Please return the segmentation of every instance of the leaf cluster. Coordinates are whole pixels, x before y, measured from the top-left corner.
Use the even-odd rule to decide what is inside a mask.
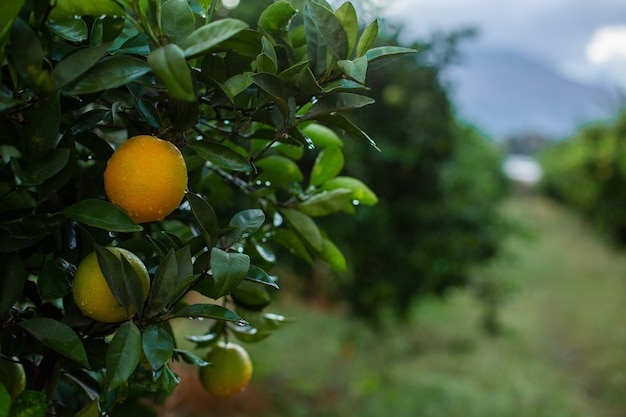
[[[366,76],[370,63],[413,51],[403,47],[375,47],[376,20],[363,29],[349,1],[335,10],[323,0],[306,0],[301,13],[287,1],[281,0],[260,11],[256,27],[221,13],[218,0],[91,0],[20,0],[0,4],[0,256],[4,274],[0,282],[1,354],[17,358],[27,366],[28,396],[37,391],[48,394],[34,401],[58,415],[115,415],[119,403],[130,404],[145,396],[161,398],[171,392],[179,380],[169,366],[169,360],[181,360],[202,366],[207,364],[194,353],[179,349],[171,320],[183,318],[207,320],[207,333],[188,338],[202,348],[229,334],[245,342],[258,342],[288,322],[287,318],[265,311],[280,283],[269,271],[279,260],[275,248],[280,247],[311,264],[316,256],[338,270],[345,268],[345,259],[318,223],[318,218],[341,212],[354,212],[354,203],[375,204],[376,196],[361,180],[341,175],[345,157],[338,131],[375,146],[374,141],[344,114],[374,103],[367,95]],[[171,141],[182,149],[189,172],[188,192],[180,207],[164,221],[139,225],[104,197],[102,174],[109,156],[128,137],[148,133]],[[77,263],[94,249],[109,287],[121,305],[137,313],[122,323],[102,324],[83,316],[70,295]],[[147,298],[133,282],[133,268],[104,249],[107,245],[123,247],[140,256],[150,272],[151,288]],[[308,126],[329,126],[334,140],[317,142],[305,133]],[[206,297],[206,303],[191,303],[186,295],[192,290]],[[312,165],[304,157],[305,151],[317,153]]]

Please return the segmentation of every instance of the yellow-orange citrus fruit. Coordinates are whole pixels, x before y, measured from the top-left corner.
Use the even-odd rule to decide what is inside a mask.
[[[114,323],[122,321],[136,313],[132,305],[128,311],[119,303],[111,291],[99,265],[97,255],[95,251],[85,257],[78,265],[74,278],[72,289],[74,301],[84,315],[101,322]],[[144,291],[144,298],[148,295],[150,284],[149,274],[143,262],[135,255],[126,249],[114,247],[106,248],[119,258],[123,255],[129,262],[137,274]]]
[[[0,358],[0,381],[5,387],[11,397],[12,402],[26,387],[26,378],[24,368],[22,364],[18,362],[16,358],[8,359]]]
[[[104,186],[107,197],[114,204],[121,208],[137,223],[143,223],[157,220],[161,220],[178,207],[183,198],[187,185],[187,172],[184,159],[178,148],[170,142],[148,135],[141,135],[130,138],[115,151],[108,162],[104,174]]]
[[[209,364],[199,369],[199,374],[200,382],[207,391],[213,395],[219,397],[230,397],[242,391],[248,384],[252,376],[253,368],[252,363],[248,354],[242,346],[232,343],[226,343],[220,341],[210,349],[205,359]]]

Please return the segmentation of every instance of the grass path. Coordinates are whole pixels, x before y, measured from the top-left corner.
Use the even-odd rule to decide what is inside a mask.
[[[483,305],[465,291],[453,294],[444,302],[433,300],[421,302],[416,308],[414,322],[404,326],[394,325],[375,331],[350,318],[327,311],[314,310],[297,303],[282,303],[280,313],[297,318],[298,322],[258,344],[248,346],[255,365],[254,383],[242,395],[224,402],[206,400],[196,407],[197,413],[187,410],[186,416],[288,416],[431,417],[626,417],[626,254],[612,249],[602,242],[575,216],[544,199],[529,196],[512,198],[503,208],[510,217],[526,225],[533,237],[512,239],[508,246],[508,255],[489,266],[484,273],[515,288],[512,297],[501,309],[502,336],[490,337],[479,331]],[[190,399],[203,397],[187,385],[184,390]]]

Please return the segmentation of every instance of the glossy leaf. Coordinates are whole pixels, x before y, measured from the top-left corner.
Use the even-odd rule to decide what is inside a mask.
[[[0,261],[3,271],[0,275],[0,315],[3,315],[18,299],[21,295],[26,282],[27,274],[20,255],[8,253],[4,253],[0,255]]]
[[[168,306],[170,302],[170,298],[176,287],[178,279],[178,267],[174,250],[170,250],[165,257],[160,263],[152,280],[148,301],[145,311],[145,315],[148,319],[158,314]]]
[[[185,58],[183,50],[177,44],[168,44],[160,48],[153,50],[146,60],[153,71],[166,86],[168,93],[171,97],[185,101],[191,102],[196,101],[190,69]]]
[[[183,40],[180,45],[184,52],[186,57],[191,57],[203,54],[223,42],[245,29],[248,25],[242,21],[230,18],[220,19],[203,26],[196,30]]]
[[[82,48],[66,56],[56,65],[51,74],[51,78],[55,88],[59,89],[67,85],[75,80],[96,64],[106,53],[110,46],[109,42],[100,45]]]
[[[140,331],[132,321],[125,321],[119,328],[115,334],[109,345],[106,356],[106,391],[112,391],[126,381],[131,376],[138,364],[142,353],[142,340]]]
[[[292,113],[289,104],[289,95],[285,86],[279,77],[270,73],[258,73],[250,76],[250,78],[254,84],[256,84],[262,91],[280,110],[284,116],[288,116]]]
[[[285,218],[290,227],[306,242],[315,250],[317,251],[321,250],[322,238],[320,231],[314,220],[307,215],[298,210],[286,208],[279,210],[281,215]]]
[[[218,239],[220,230],[217,218],[213,209],[208,202],[198,195],[190,192],[189,191],[186,195],[191,207],[192,212],[197,222],[199,229],[207,244],[207,247],[213,247]]]
[[[74,417],[99,417],[100,415],[99,403],[98,399],[94,399],[94,400],[90,402],[75,414]]]
[[[365,83],[368,65],[367,57],[361,57],[352,61],[348,60],[341,60],[336,64],[341,68],[345,75],[351,78],[355,81],[361,84]]]
[[[191,352],[184,350],[178,349],[174,349],[174,353],[181,358],[184,362],[195,366],[199,366],[199,367],[208,365],[208,363],[201,358]],[[192,336],[187,336],[187,339],[193,341]]]
[[[281,0],[271,4],[263,10],[259,17],[257,25],[258,28],[269,33],[283,36],[287,34],[290,23],[297,11],[287,0]]]
[[[365,132],[355,124],[348,119],[345,115],[338,113],[332,113],[322,116],[319,120],[328,122],[328,123],[337,127],[359,138],[367,141],[371,146],[380,151],[380,150],[374,140]]]
[[[268,182],[274,186],[283,186],[290,183],[302,181],[304,178],[300,169],[294,161],[288,158],[278,155],[271,155],[260,159],[256,163],[256,167],[261,168],[261,172],[257,179],[261,182]]]
[[[79,16],[124,16],[125,14],[124,10],[115,2],[108,0],[92,0],[88,1],[80,0],[56,0],[49,16],[50,19],[58,19]]]
[[[359,39],[356,50],[356,57],[358,58],[364,56],[367,52],[373,45],[378,35],[378,20],[373,20],[364,30]]]
[[[350,189],[352,192],[351,198],[359,204],[368,205],[374,205],[378,203],[378,198],[374,192],[364,183],[360,180],[352,177],[340,176],[327,181],[320,189],[328,191],[338,189]]]
[[[150,66],[144,61],[138,58],[126,55],[117,55],[100,62],[87,71],[70,90],[68,94],[73,95],[77,95],[93,93],[127,84],[146,74],[150,71]]]
[[[104,200],[92,199],[84,199],[64,209],[61,214],[76,221],[98,228],[111,231],[126,232],[140,231],[144,228],[137,224],[122,210],[116,206]]]
[[[263,224],[265,220],[265,216],[263,211],[259,209],[247,209],[239,212],[232,217],[229,223],[229,225],[232,229],[220,238],[220,242],[224,247],[228,247],[240,240],[243,237],[250,235],[258,230]]]
[[[24,186],[33,186],[42,184],[45,181],[51,178],[62,170],[67,164],[70,158],[70,150],[58,148],[50,151],[46,156],[46,157],[31,163],[25,169],[18,173],[18,184]]]
[[[61,107],[59,95],[43,98],[23,113],[23,117],[27,122],[25,126],[19,130],[22,141],[20,150],[27,161],[33,161],[41,158],[54,148],[58,140],[61,123]]]
[[[228,294],[245,278],[250,266],[250,259],[248,255],[235,252],[226,252],[218,248],[214,247],[211,251],[210,263],[215,287],[215,298],[219,298]]]
[[[277,229],[272,236],[272,240],[281,245],[291,253],[301,259],[310,264],[312,264],[313,260],[301,238],[293,231],[288,229]]]
[[[194,304],[182,307],[172,312],[172,318],[176,317],[187,318],[199,318],[212,319],[240,323],[245,321],[241,317],[232,311],[222,306],[215,304]]]
[[[18,324],[27,331],[34,337],[49,348],[74,361],[83,366],[89,367],[86,351],[78,335],[67,325],[51,318],[42,317],[26,320]]]
[[[243,172],[251,170],[251,165],[247,158],[230,148],[222,144],[208,141],[194,141],[188,143],[188,146],[196,152],[200,157],[216,166],[229,170]]]
[[[49,29],[57,35],[71,42],[84,42],[88,37],[88,30],[87,25],[82,18],[72,17],[70,18],[64,18],[56,20],[50,20],[45,24]]]
[[[170,332],[161,326],[157,325],[150,325],[144,329],[142,335],[142,342],[143,350],[153,370],[157,370],[163,367],[172,356],[175,346],[174,340]]]
[[[271,301],[270,295],[264,286],[249,280],[243,280],[237,287],[232,290],[231,295],[236,304],[251,309],[261,309],[267,306]]]
[[[340,188],[329,191],[323,191],[311,197],[298,205],[298,209],[309,216],[316,217],[324,216],[341,211],[346,205],[351,204],[353,194],[352,190],[341,188]]]
[[[161,120],[160,116],[153,103],[145,99],[140,99],[137,103],[137,110],[141,117],[151,126],[158,129],[161,127]]]
[[[122,269],[122,276],[128,293],[131,306],[134,306],[137,316],[140,320],[142,318],[145,301],[145,295],[142,282],[137,273],[129,261],[125,256],[120,256],[120,258]]]
[[[189,36],[195,29],[195,20],[194,15],[187,1],[188,0],[168,0],[161,6],[162,22],[162,27],[163,33],[167,36],[170,43],[179,43]]]
[[[341,23],[332,10],[324,6],[315,0],[311,0],[306,3],[305,9],[310,15],[311,19],[314,23],[317,30],[334,56],[338,59],[346,59],[348,50],[348,41],[346,33]]]
[[[344,164],[344,156],[341,148],[334,146],[323,148],[317,157],[311,172],[310,184],[316,186],[317,186],[338,175],[343,170]]]
[[[264,270],[254,265],[250,265],[248,272],[246,275],[246,279],[259,283],[263,284],[276,289],[280,289],[275,279],[271,276]]]
[[[357,42],[359,26],[357,14],[355,9],[351,2],[345,1],[335,12],[335,13],[343,28],[346,35],[347,43],[347,57],[351,57]]]
[[[351,93],[338,93],[334,94],[324,95],[311,106],[302,117],[303,120],[315,119],[336,112],[346,112],[369,105],[374,103],[374,100],[369,97]]]
[[[386,46],[378,47],[368,50],[365,55],[370,63],[375,62],[379,60],[393,56],[403,55],[410,54],[416,52],[416,50],[408,48],[402,47]]]
[[[11,406],[9,417],[44,417],[48,409],[47,399],[45,393],[38,391],[30,390],[26,390],[16,397],[15,400]]]
[[[333,242],[326,238],[323,238],[322,247],[318,254],[323,261],[324,261],[336,271],[347,271],[347,265],[345,257],[339,249]]]
[[[62,258],[57,258],[49,261],[45,264],[38,276],[37,285],[39,292],[42,298],[51,300],[61,298],[68,294],[71,289],[71,284],[76,268],[74,265]]]
[[[122,307],[128,311],[132,302],[131,296],[127,284],[127,280],[123,268],[121,259],[123,256],[119,258],[108,249],[97,244],[95,247],[99,266],[106,281],[108,286],[115,298]]]

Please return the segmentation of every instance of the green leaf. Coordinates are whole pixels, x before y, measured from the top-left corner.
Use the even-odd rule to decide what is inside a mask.
[[[272,240],[276,242],[285,248],[291,253],[308,263],[312,265],[313,260],[307,250],[307,249],[302,240],[294,231],[286,229],[277,229],[272,236]]]
[[[183,40],[180,45],[184,51],[186,57],[192,57],[200,55],[206,52],[235,35],[249,26],[243,21],[230,18],[220,19],[203,26],[196,30]]]
[[[339,249],[333,242],[326,238],[324,238],[322,243],[322,247],[318,254],[323,261],[324,261],[336,271],[347,271],[347,266],[346,259]]]
[[[374,20],[365,28],[359,39],[356,51],[356,57],[358,58],[364,56],[373,45],[378,35],[378,21]]]
[[[196,366],[206,366],[208,363],[196,355],[191,352],[184,350],[174,349],[175,354],[179,356],[186,363]],[[187,339],[193,341],[193,336],[186,336]]]
[[[219,236],[220,230],[217,217],[213,209],[208,202],[198,195],[188,192],[186,195],[191,207],[192,212],[197,222],[197,225],[201,233],[204,237],[208,247],[213,247],[217,241]]]
[[[0,3],[0,57],[3,61],[3,55],[2,51],[5,42],[10,32],[13,23],[20,11],[26,0],[17,0],[15,1],[6,1]]]
[[[340,147],[334,146],[330,147],[326,147],[318,154],[311,172],[310,185],[317,186],[338,175],[342,170],[344,166],[344,156]]]
[[[389,57],[413,53],[417,50],[403,47],[387,46],[373,48],[367,51],[366,55],[365,55],[370,63]]]
[[[81,18],[77,16],[68,18],[64,18],[56,20],[49,20],[45,23],[47,27],[58,36],[71,42],[84,42],[88,37],[88,30],[86,22]]]
[[[158,314],[168,306],[170,302],[170,298],[176,287],[178,278],[178,268],[174,250],[172,248],[160,263],[153,279],[151,285],[148,301],[145,312],[146,318],[151,318]]]
[[[302,118],[304,120],[315,119],[336,112],[346,112],[375,103],[372,98],[352,93],[335,93],[322,96],[306,111]]]
[[[120,256],[120,258],[122,269],[122,275],[129,297],[130,305],[134,306],[138,319],[142,319],[145,300],[145,295],[142,283],[137,273],[131,264],[125,256]]]
[[[51,74],[51,78],[55,88],[59,89],[74,81],[92,67],[105,55],[111,44],[106,43],[100,45],[81,48],[74,52],[64,57],[54,68]]]
[[[251,165],[247,158],[230,148],[222,144],[208,141],[194,141],[192,142],[188,142],[188,146],[196,152],[200,157],[214,165],[224,169],[241,172],[251,171]]]
[[[73,416],[76,417],[98,417],[100,416],[100,412],[99,403],[98,399],[96,398],[89,403],[80,410]]]
[[[117,257],[113,252],[106,248],[96,244],[95,249],[97,254],[98,264],[107,283],[113,295],[120,305],[128,311],[131,305],[131,296],[127,284],[124,269],[123,271],[122,260],[123,256]]]
[[[67,325],[53,319],[44,317],[40,318],[35,318],[24,321],[18,324],[43,344],[53,350],[85,367],[89,368],[86,351],[78,335]]]
[[[0,417],[8,417],[11,404],[12,400],[11,396],[8,391],[4,384],[5,383],[0,382]]]
[[[320,231],[315,222],[312,218],[298,210],[284,208],[279,210],[280,214],[284,217],[291,228],[306,242],[316,251],[321,250],[322,242],[322,237]]]
[[[161,6],[162,22],[162,32],[169,38],[169,42],[178,44],[190,35],[195,29],[195,20],[193,12],[189,6],[187,0],[168,0]]]
[[[353,51],[357,41],[359,27],[357,14],[355,9],[351,2],[345,1],[335,12],[335,14],[341,23],[347,38],[347,57],[350,57]]]
[[[323,36],[316,26],[315,18],[312,13],[310,8],[307,3],[304,8],[303,16],[306,42],[307,56],[310,62],[311,70],[315,76],[320,76],[326,72],[327,63],[328,47],[326,42]]]
[[[119,328],[109,345],[106,356],[106,378],[105,391],[112,391],[126,381],[131,376],[138,364],[141,356],[142,348],[141,332],[132,321],[125,321]]]
[[[243,280],[237,287],[232,290],[231,295],[236,304],[251,309],[261,309],[267,306],[271,301],[270,295],[264,286],[255,282],[248,280]]]
[[[40,272],[37,279],[37,287],[42,298],[52,300],[64,297],[71,291],[71,284],[76,268],[74,265],[62,258],[57,258],[51,260],[46,263]]]
[[[222,306],[214,304],[194,304],[180,308],[173,312],[172,318],[176,317],[187,318],[193,318],[191,319],[199,318],[212,319],[240,323],[245,322],[241,317],[232,311]]]
[[[190,69],[185,58],[183,50],[177,44],[168,44],[163,47],[153,50],[146,60],[153,71],[165,85],[170,96],[174,98],[189,102],[196,101]]]
[[[264,270],[254,265],[250,265],[250,267],[246,276],[246,279],[259,283],[269,286],[276,289],[280,289],[275,279],[271,276]]]
[[[174,351],[175,343],[173,338],[169,331],[159,325],[150,325],[143,330],[142,341],[143,350],[153,370],[157,370],[163,367],[172,356]]]
[[[135,223],[123,210],[104,200],[92,199],[86,199],[78,202],[64,209],[61,214],[76,221],[105,230],[121,232],[131,232],[143,230],[143,227]]]
[[[380,151],[374,140],[365,132],[352,122],[344,115],[339,113],[331,113],[326,115],[319,118],[320,121],[324,121],[341,129],[348,133],[352,134],[358,138],[365,140],[373,147],[377,150]]]
[[[271,4],[263,10],[259,17],[257,24],[258,28],[272,34],[283,36],[287,35],[289,25],[292,19],[297,12],[297,11],[287,0],[281,0]]]
[[[214,246],[211,250],[210,264],[215,287],[215,298],[219,298],[228,294],[246,277],[250,264],[250,259],[248,255],[242,253],[232,252],[226,252]]]
[[[17,396],[14,402],[11,406],[9,417],[44,417],[48,409],[47,399],[45,393],[39,391],[27,390]]]
[[[257,178],[259,182],[268,182],[273,186],[284,186],[296,182],[301,182],[304,178],[302,172],[296,163],[292,160],[279,155],[270,155],[256,161],[256,166],[262,169],[262,171]]]
[[[256,84],[262,91],[280,110],[283,115],[287,117],[292,113],[289,104],[289,99],[290,95],[282,80],[276,75],[269,73],[258,73],[250,76],[250,78],[254,84]]]
[[[265,215],[263,211],[259,209],[248,209],[239,212],[232,217],[229,223],[231,230],[220,238],[220,244],[224,247],[229,247],[238,241],[243,237],[247,237],[257,231],[263,224],[265,220]]]
[[[4,253],[0,255],[0,263],[2,266],[2,274],[0,274],[0,315],[3,315],[18,299],[22,293],[27,277],[26,271],[21,257],[18,254]]]
[[[98,63],[88,70],[68,92],[71,95],[77,95],[93,93],[121,86],[129,83],[146,74],[150,71],[150,67],[144,60],[127,55],[116,55]]]
[[[341,68],[345,75],[351,78],[355,81],[359,83],[364,84],[366,78],[368,63],[367,57],[360,57],[353,61],[347,60],[341,60],[337,62],[338,66]]]
[[[62,170],[68,163],[70,156],[70,150],[68,149],[56,148],[47,153],[46,157],[31,163],[23,170],[19,172],[17,180],[20,186],[33,186],[42,184],[45,181],[51,178]]]
[[[143,98],[137,101],[137,110],[140,116],[151,126],[160,130],[161,126],[161,119],[159,114],[153,103],[150,101]]]
[[[370,206],[378,203],[378,198],[374,192],[365,184],[356,178],[344,176],[339,176],[326,182],[320,189],[328,191],[338,189],[348,189],[352,191],[351,199],[356,203]]]
[[[109,0],[92,0],[88,1],[80,0],[56,0],[49,17],[51,20],[79,16],[125,16],[125,12],[116,2]]]
[[[17,70],[21,77],[29,83],[33,82],[42,71],[42,66],[44,58],[44,52],[39,38],[27,22],[20,18],[18,18],[14,21],[10,36],[10,45],[11,55]]]
[[[20,129],[21,147],[22,154],[27,161],[33,161],[39,159],[45,155],[56,146],[58,139],[61,123],[61,107],[59,94],[54,96],[43,98],[22,114],[27,124]]]
[[[348,50],[348,41],[346,33],[340,21],[333,11],[314,0],[310,0],[306,3],[305,8],[308,12],[317,29],[318,33],[322,36],[326,44],[334,56],[338,59],[346,59]]]
[[[298,209],[309,216],[316,217],[325,216],[342,210],[347,204],[351,204],[352,198],[352,190],[339,188],[329,191],[323,191],[311,197],[298,205]]]

